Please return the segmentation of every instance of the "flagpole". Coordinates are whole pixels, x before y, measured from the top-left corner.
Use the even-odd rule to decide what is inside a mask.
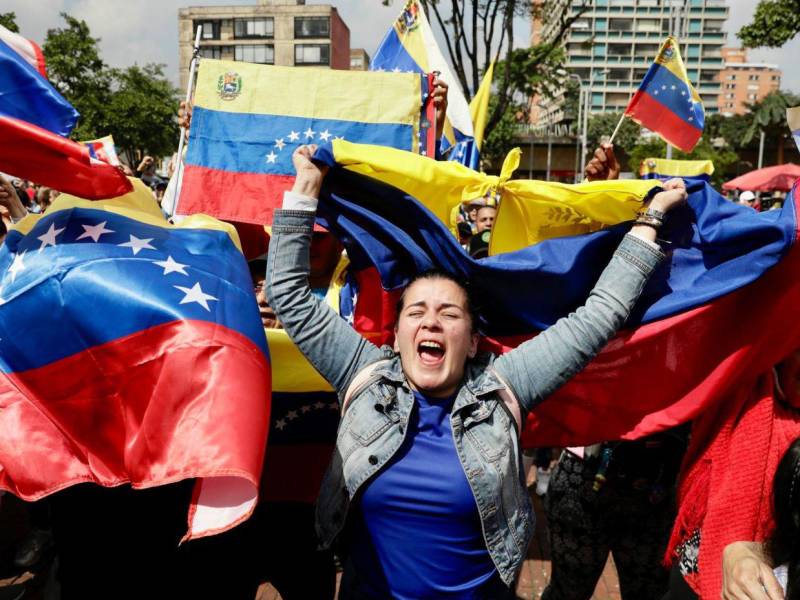
[[[177,208],[179,198],[182,185],[183,159],[183,150],[186,142],[187,128],[181,127],[177,157],[177,162],[175,171],[173,175],[176,179],[176,186],[174,198],[169,217],[172,218]],[[189,108],[192,98],[192,93],[197,65],[199,61],[200,42],[202,30],[202,25],[198,25],[190,64],[189,76],[185,96],[186,107]]]
[[[614,139],[618,132],[625,117],[624,111],[616,126],[608,143],[613,144]]]

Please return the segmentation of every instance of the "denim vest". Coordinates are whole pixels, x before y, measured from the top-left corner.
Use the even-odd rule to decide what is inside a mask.
[[[523,561],[534,530],[534,514],[524,481],[517,423],[506,402],[497,393],[506,388],[491,367],[495,356],[483,354],[468,363],[463,383],[454,402],[451,414],[452,433],[456,450],[477,504],[486,546],[503,581],[510,586]],[[317,505],[317,525],[322,545],[328,547],[341,531],[346,521],[350,501],[362,486],[390,460],[403,443],[414,401],[413,393],[403,373],[399,358],[387,347],[383,347],[384,355],[393,357],[366,368],[370,373],[365,383],[359,386],[346,405],[337,436],[337,449],[324,479]]]

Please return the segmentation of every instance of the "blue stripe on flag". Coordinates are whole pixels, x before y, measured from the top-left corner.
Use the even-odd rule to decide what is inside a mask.
[[[224,112],[195,107],[192,118],[191,140],[186,160],[187,164],[225,171],[277,175],[294,175],[294,170],[291,158],[293,151],[302,144],[329,142],[338,137],[354,142],[403,148],[410,148],[413,140],[413,126],[408,124],[381,123],[381,124],[311,118]]]
[[[701,103],[695,101],[692,97],[691,91],[688,85],[676,76],[668,69],[655,62],[649,69],[642,82],[639,89],[664,106],[689,125],[703,131],[704,123],[704,111]]]
[[[387,34],[376,52],[370,63],[370,70],[375,71],[381,70],[386,71],[425,73],[419,64],[412,58],[403,45],[397,34],[396,28],[392,27]]]

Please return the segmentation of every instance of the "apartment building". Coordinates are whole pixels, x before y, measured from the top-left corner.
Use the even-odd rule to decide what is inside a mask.
[[[350,50],[350,70],[358,70],[365,71],[369,70],[370,61],[370,57],[364,48],[356,48]]]
[[[593,0],[590,8],[573,23],[564,42],[567,56],[566,69],[586,87],[591,81],[591,112],[620,111],[624,109],[656,55],[661,43],[671,31],[680,31],[681,50],[691,81],[702,97],[707,114],[717,112],[720,92],[720,73],[724,67],[722,49],[726,39],[725,24],[729,10],[725,0]],[[553,40],[558,33],[558,22],[546,16],[560,14],[564,9],[576,12],[585,3],[579,0],[558,0],[554,10],[547,11],[543,17],[533,19],[532,42]],[[564,118],[563,97],[547,102],[538,102],[532,113],[539,124],[557,123]]]
[[[305,0],[258,0],[255,5],[186,7],[179,9],[179,71],[182,89],[186,86],[197,26],[202,25],[200,52],[202,57],[287,66],[313,66],[350,70],[350,34],[349,29],[333,6],[326,4],[305,4]]]
[[[748,62],[746,50],[741,48],[722,48],[724,66],[720,73],[721,92],[718,98],[718,110],[725,115],[742,114],[748,112],[748,105],[757,102],[770,93],[779,89],[782,75],[782,71],[774,64]]]

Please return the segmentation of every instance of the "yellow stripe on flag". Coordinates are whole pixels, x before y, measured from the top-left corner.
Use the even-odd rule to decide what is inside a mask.
[[[658,158],[645,158],[640,165],[640,176],[653,174],[668,177],[696,177],[702,175],[712,175],[714,171],[713,161],[709,160],[682,160]]]
[[[291,340],[285,330],[279,329],[266,329],[272,373],[272,392],[292,392],[296,393],[305,392],[333,391],[333,389],[323,377],[317,372]]]
[[[196,106],[224,112],[304,117],[311,115],[318,119],[330,119],[371,123],[394,123],[416,125],[413,115],[419,115],[420,91],[420,75],[405,73],[388,73],[271,66],[209,59],[203,59],[200,63],[195,101]],[[240,91],[233,97],[229,94],[224,99],[218,89],[219,82],[227,76],[240,83]],[[364,93],[367,87],[375,93]]]

